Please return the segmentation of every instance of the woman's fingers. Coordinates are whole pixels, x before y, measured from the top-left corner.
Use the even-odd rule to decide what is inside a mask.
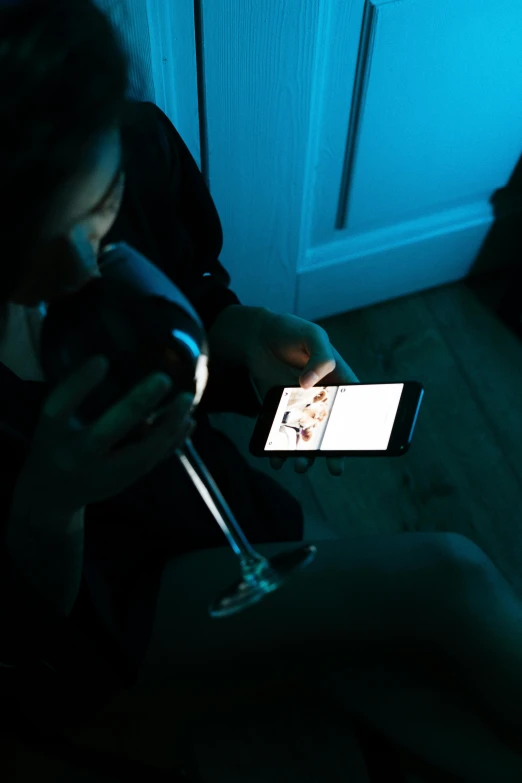
[[[295,463],[294,468],[296,473],[301,474],[305,474],[313,465],[316,458],[297,457],[299,458],[295,458]],[[286,462],[286,458],[274,457],[270,457],[270,463],[272,468],[276,470],[280,470]]]

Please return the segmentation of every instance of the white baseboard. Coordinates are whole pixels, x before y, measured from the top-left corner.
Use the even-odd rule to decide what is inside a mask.
[[[467,215],[460,213],[460,221],[453,212],[444,223],[438,218],[420,225],[410,223],[410,230],[390,228],[387,234],[381,231],[346,239],[311,251],[304,266],[298,274],[296,315],[308,320],[317,320],[461,280],[471,273],[494,221],[490,210],[477,208],[474,212],[469,209]],[[510,262],[506,260],[491,259],[491,270],[486,261],[481,264],[481,272],[491,271]]]

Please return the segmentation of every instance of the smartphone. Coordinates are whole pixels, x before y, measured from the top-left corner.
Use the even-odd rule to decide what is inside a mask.
[[[336,457],[362,456],[383,457],[401,456],[409,450],[424,394],[423,386],[414,380],[399,383],[355,384],[332,386],[316,386],[305,390],[298,386],[272,388],[266,396],[250,442],[250,453],[257,457],[281,456],[288,457],[290,452],[311,452],[313,456]]]

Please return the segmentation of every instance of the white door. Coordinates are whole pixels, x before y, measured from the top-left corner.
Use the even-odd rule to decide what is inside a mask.
[[[203,171],[223,222],[224,244],[221,260],[232,276],[232,286],[244,304],[263,305],[313,320],[460,279],[469,273],[494,220],[491,196],[507,183],[520,155],[522,135],[522,12],[521,0],[198,0],[127,0],[127,7],[147,16],[138,33],[144,41],[135,47],[153,86],[154,100],[173,121]]]

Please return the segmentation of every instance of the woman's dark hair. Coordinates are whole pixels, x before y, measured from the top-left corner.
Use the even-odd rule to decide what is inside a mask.
[[[4,303],[22,278],[28,261],[35,253],[52,205],[53,197],[80,170],[93,144],[99,136],[122,123],[133,112],[126,96],[129,84],[129,57],[110,20],[95,4],[94,0],[0,0],[0,305]]]

